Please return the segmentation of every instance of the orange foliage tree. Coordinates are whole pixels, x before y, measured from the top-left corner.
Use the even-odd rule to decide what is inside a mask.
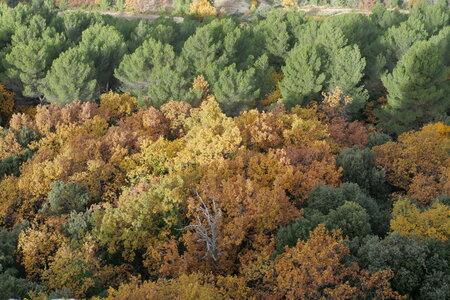
[[[275,296],[288,299],[320,299],[324,298],[345,299],[354,299],[362,297],[389,299],[402,299],[399,295],[391,289],[389,282],[393,275],[391,271],[381,271],[372,273],[361,269],[356,265],[347,265],[342,261],[350,252],[349,248],[343,245],[344,240],[338,231],[333,231],[330,235],[322,224],[310,233],[310,239],[306,241],[299,241],[295,247],[289,248],[274,261],[273,269],[266,274],[267,285],[272,286]]]
[[[376,160],[376,164],[386,170],[386,179],[393,185],[405,190],[408,198],[417,200],[420,204],[424,206],[428,204],[438,196],[442,194],[450,194],[450,158],[448,154],[450,150],[450,126],[447,126],[442,123],[437,123],[424,126],[421,131],[413,131],[405,133],[399,136],[397,142],[389,142],[373,148]]]

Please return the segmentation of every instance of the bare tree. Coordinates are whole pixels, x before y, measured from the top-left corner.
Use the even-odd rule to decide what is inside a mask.
[[[222,215],[220,208],[217,207],[215,198],[211,197],[212,203],[212,210],[210,210],[202,198],[196,190],[195,192],[200,201],[200,206],[195,209],[200,213],[197,216],[197,224],[190,225],[185,227],[185,229],[193,229],[198,237],[198,242],[204,242],[206,249],[206,254],[201,258],[204,259],[209,256],[210,256],[215,267],[217,267],[218,259],[220,255],[218,241],[218,231],[219,221]]]

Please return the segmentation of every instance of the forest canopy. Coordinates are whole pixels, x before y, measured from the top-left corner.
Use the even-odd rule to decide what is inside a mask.
[[[52,1],[34,0],[29,3],[0,3],[0,260],[0,300],[12,298],[43,299],[70,297],[89,299],[410,299],[450,299],[450,10],[444,1],[432,5],[421,1],[405,14],[377,3],[369,15],[351,13],[330,17],[317,17],[289,6],[241,16],[207,12],[185,15],[182,23],[165,16],[153,21],[121,18],[81,10],[59,11]]]

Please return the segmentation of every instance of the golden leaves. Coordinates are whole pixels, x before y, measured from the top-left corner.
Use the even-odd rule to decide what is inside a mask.
[[[208,17],[215,16],[217,15],[217,11],[215,7],[207,0],[193,0],[189,7],[189,12],[198,16],[196,17],[203,18],[201,19]]]
[[[405,235],[415,236],[424,238],[425,237],[431,237],[446,241],[450,238],[450,207],[446,205],[441,204],[438,202],[433,203],[430,207],[422,211],[408,199],[400,199],[394,204],[393,213],[393,218],[391,221],[391,229]]]

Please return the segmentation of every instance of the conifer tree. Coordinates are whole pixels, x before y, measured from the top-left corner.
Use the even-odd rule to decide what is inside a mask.
[[[199,28],[192,36],[188,38],[184,45],[182,52],[183,57],[189,64],[192,73],[205,74],[210,65],[214,63],[222,68],[230,63],[232,59],[230,52],[234,50],[237,41],[233,34],[233,32],[236,26],[235,22],[230,19],[224,19],[222,20],[215,20],[209,24]]]
[[[286,65],[282,69],[285,77],[283,81],[281,81],[280,86],[284,104],[288,107],[292,107],[299,104],[303,105],[318,96],[320,91],[322,90],[326,79],[326,75],[323,70],[325,62],[323,60],[317,47],[313,45],[300,45],[293,49],[286,60]]]
[[[42,81],[55,58],[57,58],[67,45],[63,35],[55,32],[56,31],[50,27],[43,32],[41,37],[36,36],[25,41],[14,43],[10,53],[5,57],[9,67],[7,71],[8,82],[14,81],[12,88],[16,87],[16,91],[20,91],[23,87],[23,95],[29,97],[38,98],[42,98],[43,94],[42,85]]]
[[[415,44],[404,56],[392,72],[381,78],[388,92],[388,105],[381,109],[378,114],[383,126],[387,132],[399,134],[407,130],[416,129],[440,116],[447,114],[450,107],[450,101],[448,101],[448,93],[450,90],[450,81],[446,80],[447,73],[447,69],[443,62],[443,58],[441,48],[433,42],[422,41]]]
[[[328,89],[331,91],[339,87],[344,93],[346,95],[353,99],[353,100],[348,107],[349,114],[355,117],[363,108],[368,98],[368,93],[360,83],[364,75],[364,71],[366,64],[365,58],[361,56],[361,54],[357,45],[353,45],[335,50],[330,58],[329,72],[330,76],[328,84]]]
[[[225,68],[220,74],[217,81],[213,84],[213,92],[225,113],[229,115],[237,115],[242,110],[246,110],[250,108],[251,102],[258,98],[259,94],[259,89],[257,89],[256,77],[255,74],[256,72],[254,68],[244,71],[238,71],[234,64]]]
[[[115,77],[120,81],[120,87],[123,91],[130,92],[138,97],[140,105],[152,105],[159,106],[170,100],[175,100],[192,102],[195,98],[189,90],[192,83],[187,75],[187,66],[182,60],[177,58],[171,45],[163,44],[153,39],[146,40],[133,54],[125,56],[119,66],[115,71]]]
[[[113,26],[104,26],[100,24],[96,24],[91,26],[82,33],[82,39],[79,46],[87,55],[87,56],[94,64],[97,79],[101,87],[106,89],[107,91],[110,86],[114,70],[117,66],[126,52],[126,45],[123,37]]]
[[[385,49],[387,64],[388,69],[391,70],[414,43],[421,40],[425,40],[428,36],[428,34],[422,22],[416,19],[408,19],[407,21],[403,22],[398,26],[389,28],[382,40],[383,45]]]
[[[418,20],[423,24],[425,29],[429,35],[433,35],[440,31],[443,27],[449,24],[450,20],[450,11],[448,5],[443,1],[439,1],[433,5],[427,1],[421,1],[412,7],[410,15],[410,19]]]
[[[172,47],[170,45],[166,45],[152,39],[149,39],[142,44],[134,53],[124,56],[123,60],[115,71],[115,76],[120,82],[120,88],[125,91],[130,92],[139,97],[145,96],[150,85],[150,76],[155,68],[158,67],[173,66],[175,59],[175,54]]]
[[[95,79],[95,74],[94,67],[91,61],[87,58],[87,54],[82,51],[78,48],[72,48],[63,53],[54,61],[50,70],[44,80],[45,86],[43,90],[45,98],[51,103],[55,103],[61,106],[78,100],[85,101],[94,101],[98,94],[97,83]]]
[[[91,25],[95,23],[103,23],[99,15],[95,14],[88,14],[84,12],[80,11],[66,11],[62,19],[62,25],[67,38],[76,44],[80,42],[82,36],[82,32],[88,28]]]

